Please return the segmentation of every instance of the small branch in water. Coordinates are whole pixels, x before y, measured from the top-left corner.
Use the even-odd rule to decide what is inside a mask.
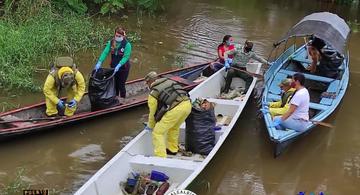
[[[37,68],[36,67],[35,72],[41,72],[50,71],[47,69]]]

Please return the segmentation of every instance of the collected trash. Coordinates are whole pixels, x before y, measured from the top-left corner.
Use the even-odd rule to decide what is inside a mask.
[[[214,128],[216,125],[216,119],[214,111],[215,104],[210,102],[205,99],[197,98],[193,103],[192,111],[186,120],[186,138],[185,140],[186,150],[195,153],[205,155],[209,154],[215,145],[215,133]]]
[[[169,189],[170,183],[168,182],[169,178],[165,173],[159,171],[153,170],[152,169],[151,173],[140,173],[142,174],[132,172],[129,176],[125,182],[120,183],[120,184],[122,188],[122,192],[127,195],[151,195],[155,194],[157,195],[161,195],[165,194],[168,189]]]
[[[221,99],[234,99],[236,98],[242,101],[242,97],[244,96],[244,88],[239,87],[241,88],[236,88],[232,90],[231,90],[227,93],[221,93],[219,97]],[[240,99],[238,98],[239,96],[240,98]]]

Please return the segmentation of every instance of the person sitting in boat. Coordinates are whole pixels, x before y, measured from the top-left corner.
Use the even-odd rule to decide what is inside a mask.
[[[232,78],[235,77],[240,77],[246,82],[245,87],[244,93],[246,93],[253,79],[253,77],[245,72],[236,70],[234,69],[238,69],[246,71],[246,64],[251,60],[249,59],[254,59],[262,63],[269,64],[268,61],[260,57],[253,51],[252,52],[253,44],[251,41],[246,40],[244,45],[243,46],[239,44],[235,45],[234,49],[227,51],[224,52],[225,66],[228,70],[229,69],[227,73],[225,86],[224,93],[228,93],[232,82]],[[228,56],[233,55],[233,60]],[[230,63],[233,68],[230,68]]]
[[[109,53],[111,53],[111,57],[110,68],[114,68],[115,74],[115,88],[117,96],[121,96],[119,97],[120,103],[122,103],[126,97],[126,89],[125,84],[128,77],[129,72],[130,68],[130,58],[132,47],[126,36],[125,30],[121,27],[117,27],[114,33],[114,37],[108,41],[104,49],[95,66],[95,70],[99,69],[105,60]]]
[[[281,115],[285,114],[288,110],[290,106],[289,103],[291,99],[294,92],[295,92],[295,88],[293,88],[291,87],[292,79],[288,78],[287,78],[283,80],[282,81],[279,85],[279,88],[280,86],[282,92],[281,95],[281,99],[278,101],[274,102],[270,102],[268,105],[268,109],[265,109],[265,112],[269,112],[272,117]]]
[[[295,73],[292,80],[293,80],[291,85],[296,89],[290,101],[290,106],[287,112],[280,116],[275,116],[273,122],[273,126],[277,129],[281,130],[285,129],[291,129],[296,131],[300,131],[305,130],[309,123],[309,110],[310,98],[308,90],[304,87],[305,79],[304,75],[301,73]]]
[[[224,54],[226,51],[233,50],[234,48],[233,37],[230,35],[225,35],[221,44],[219,44],[217,49],[218,55],[218,61],[211,64],[213,70],[217,71],[223,67],[225,63]],[[228,58],[233,58],[233,55],[228,55]]]
[[[157,73],[152,71],[146,75],[145,80],[150,89],[150,93],[148,97],[149,116],[148,121],[148,125],[145,129],[152,131],[152,137],[155,156],[165,157],[169,154],[175,154],[178,152],[179,126],[183,123],[190,113],[192,106],[187,92],[176,82],[166,78],[158,78]]]
[[[55,61],[50,73],[47,77],[43,88],[43,92],[45,96],[46,106],[46,116],[54,116],[58,115],[58,109],[65,109],[64,114],[66,116],[73,116],[78,104],[82,98],[85,91],[85,81],[83,75],[78,70],[71,57],[57,57]],[[58,97],[61,90],[66,90],[67,96],[66,103]]]
[[[321,39],[314,37],[312,37],[309,43],[309,47],[308,48],[309,54],[312,60],[312,62],[308,68],[307,69],[312,73],[321,76],[337,79],[339,75],[339,68],[342,64],[344,59],[344,56],[342,55],[334,49],[329,45],[328,45]]]

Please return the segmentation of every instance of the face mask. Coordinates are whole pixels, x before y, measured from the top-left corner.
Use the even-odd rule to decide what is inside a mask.
[[[229,46],[233,45],[233,42],[229,40],[227,40],[226,43],[227,46]]]
[[[118,42],[119,42],[123,41],[123,37],[121,36],[119,37],[115,37],[115,41]]]
[[[251,51],[251,48],[245,47],[244,46],[244,51],[247,53]]]
[[[296,84],[294,80],[291,84],[291,88],[293,88],[297,85]]]

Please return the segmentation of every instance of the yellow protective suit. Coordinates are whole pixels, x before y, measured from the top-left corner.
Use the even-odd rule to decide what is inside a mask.
[[[157,99],[150,95],[149,95],[148,99],[149,113],[148,127],[153,128],[152,135],[152,139],[154,147],[154,152],[155,156],[162,157],[166,158],[167,154],[166,153],[166,147],[172,152],[178,152],[179,127],[183,123],[190,113],[192,106],[190,100],[182,101],[176,106],[172,109],[166,112],[160,121],[156,122],[154,117],[157,107],[157,103],[158,105]]]
[[[43,92],[45,96],[46,106],[46,112],[47,116],[52,116],[58,114],[57,105],[60,100],[58,97],[59,93],[59,90],[54,77],[52,74],[49,74],[46,79],[45,84],[44,82]],[[67,102],[72,101],[70,100],[75,99],[77,103],[79,103],[83,96],[85,92],[85,81],[83,75],[78,71],[76,71],[75,78],[75,84],[68,88],[66,94],[67,92]],[[72,109],[67,106],[66,106],[64,114],[67,116],[72,116],[76,110],[76,106],[75,105]],[[63,67],[59,69],[58,73],[59,79],[66,72],[72,72],[72,69],[68,67]]]
[[[290,99],[292,96],[293,95],[289,95],[284,106],[282,107],[281,108],[282,103],[282,99],[279,99],[281,100],[275,102],[271,102],[269,105],[269,112],[273,118],[275,116],[280,116],[286,113],[288,110],[290,106],[289,103]],[[286,93],[291,93],[291,94],[295,92],[295,88],[290,88]]]

